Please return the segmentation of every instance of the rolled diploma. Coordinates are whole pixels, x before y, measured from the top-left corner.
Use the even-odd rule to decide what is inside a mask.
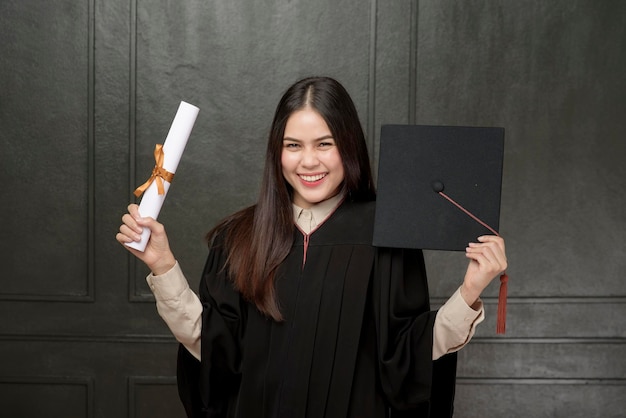
[[[181,101],[163,146],[164,159],[163,160],[163,168],[171,173],[175,173],[192,130],[199,110],[199,108],[183,101]],[[155,179],[145,191],[139,206],[139,212],[142,217],[150,217],[157,219],[171,184],[163,179],[164,194],[159,195]],[[143,252],[149,240],[151,232],[149,228],[144,228],[139,242],[126,243],[127,246]]]

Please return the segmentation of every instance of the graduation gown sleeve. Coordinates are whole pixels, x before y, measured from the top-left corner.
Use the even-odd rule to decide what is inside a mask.
[[[236,397],[240,379],[241,349],[240,345],[245,315],[245,304],[228,279],[223,268],[225,255],[221,249],[218,238],[209,253],[200,285],[200,299],[203,305],[202,328],[201,361],[196,360],[181,344],[178,355],[177,376],[180,398],[189,417],[226,417]]]
[[[409,416],[416,417],[452,417],[456,372],[456,354],[446,355],[432,362],[433,327],[437,311],[430,311],[428,288],[423,257],[421,250],[379,248],[378,251],[372,296],[377,328],[379,356],[380,381],[382,389],[391,407],[391,417]]]

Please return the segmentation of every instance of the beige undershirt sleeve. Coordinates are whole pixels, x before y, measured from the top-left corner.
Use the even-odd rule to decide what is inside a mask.
[[[185,346],[190,353],[200,361],[201,355],[201,343],[202,305],[198,297],[191,289],[177,261],[175,266],[164,274],[156,276],[151,274],[147,276],[146,280],[156,299],[157,311],[169,328],[176,339]]]
[[[442,356],[459,350],[469,342],[475,332],[476,326],[484,320],[484,309],[482,301],[479,299],[472,307],[468,306],[462,297],[459,288],[438,311],[434,324],[433,337],[433,361]]]

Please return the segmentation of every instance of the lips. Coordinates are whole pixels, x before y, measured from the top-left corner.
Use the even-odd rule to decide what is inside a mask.
[[[318,182],[319,181],[326,177],[327,173],[320,173],[322,174],[309,175],[305,175],[299,174],[298,176],[304,181],[310,183]]]

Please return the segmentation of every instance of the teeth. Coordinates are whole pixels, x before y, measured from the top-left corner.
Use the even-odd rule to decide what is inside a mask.
[[[300,176],[302,179],[308,182],[314,182],[320,180],[325,177],[326,174],[319,174],[314,176],[300,175]]]

